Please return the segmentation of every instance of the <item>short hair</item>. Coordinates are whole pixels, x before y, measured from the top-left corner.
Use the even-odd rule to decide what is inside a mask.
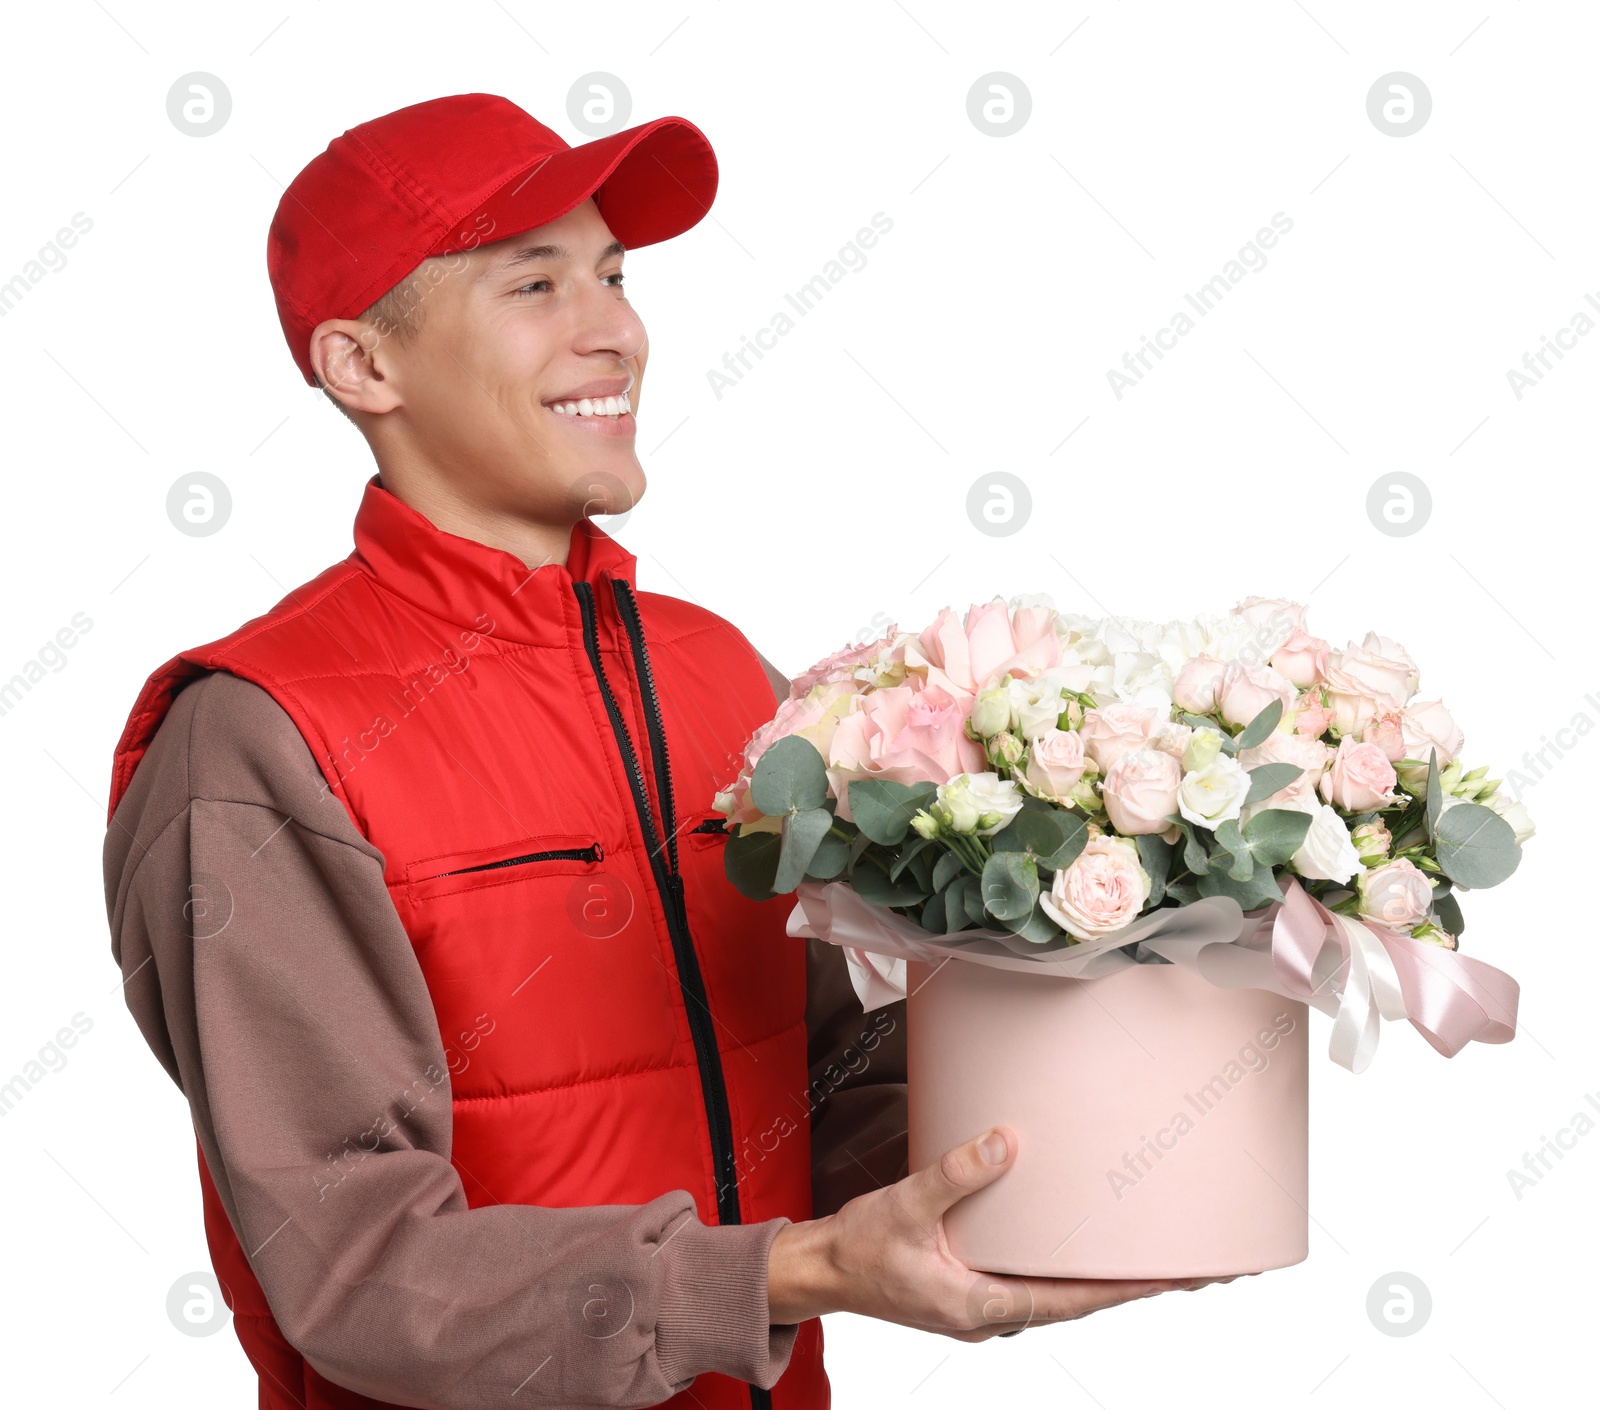
[[[423,309],[416,276],[422,271],[420,267],[387,292],[365,310],[356,316],[356,321],[367,323],[377,331],[379,338],[395,335],[401,346],[408,346],[420,332],[423,325]],[[339,412],[354,424],[354,418],[349,409],[313,374],[316,384]]]

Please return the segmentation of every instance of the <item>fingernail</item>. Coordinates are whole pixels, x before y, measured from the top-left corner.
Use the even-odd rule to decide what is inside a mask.
[[[998,1131],[990,1131],[979,1144],[979,1154],[986,1163],[996,1165],[1003,1163],[1007,1153],[1006,1142]]]

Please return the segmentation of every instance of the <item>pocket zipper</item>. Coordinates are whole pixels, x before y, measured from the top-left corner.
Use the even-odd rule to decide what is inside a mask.
[[[545,860],[571,859],[597,862],[603,860],[603,850],[598,842],[585,847],[548,850],[488,863],[470,866],[435,875],[426,879],[435,879],[501,868]]]
[[[727,832],[726,819],[720,816],[706,818],[689,831],[693,833],[721,834]]]

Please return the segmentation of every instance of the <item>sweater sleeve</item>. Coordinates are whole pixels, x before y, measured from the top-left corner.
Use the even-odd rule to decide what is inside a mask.
[[[452,1159],[448,1062],[425,981],[384,882],[383,860],[327,789],[299,730],[264,690],[222,673],[192,683],[173,704],[109,827],[104,854],[108,910],[126,1001],[148,1044],[187,1099],[201,1149],[226,1211],[283,1334],[327,1379],[380,1401],[439,1410],[502,1410],[507,1403],[645,1406],[665,1400],[708,1371],[771,1387],[786,1368],[798,1327],[768,1323],[767,1255],[784,1218],[744,1226],[703,1226],[687,1191],[665,1191],[644,1206],[470,1206]]]

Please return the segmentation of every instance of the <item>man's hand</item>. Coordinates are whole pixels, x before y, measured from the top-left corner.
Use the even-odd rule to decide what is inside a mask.
[[[832,1216],[782,1227],[772,1245],[769,1260],[769,1317],[773,1324],[796,1322],[832,1311],[848,1311],[972,1342],[1042,1324],[1074,1319],[1127,1301],[1175,1289],[1193,1289],[1222,1279],[1084,1280],[1005,1276],[972,1270],[951,1254],[944,1235],[943,1216],[958,1200],[994,1182],[1010,1165],[1016,1146],[1016,1135],[1002,1126],[947,1152],[938,1162],[894,1184],[850,1201]]]

